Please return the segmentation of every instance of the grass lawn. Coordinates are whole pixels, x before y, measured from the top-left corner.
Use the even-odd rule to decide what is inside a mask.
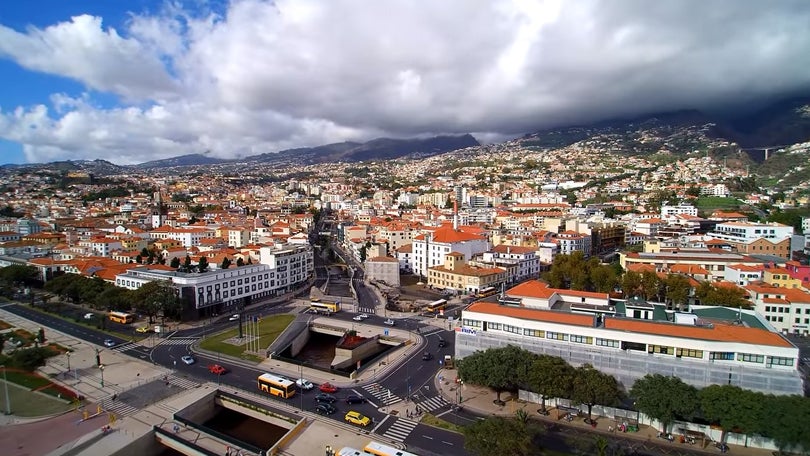
[[[711,197],[700,197],[695,201],[694,205],[700,210],[708,212],[718,209],[723,210],[738,209],[742,203],[737,198]]]
[[[235,345],[224,341],[228,339],[238,336],[238,328],[234,328],[214,335],[207,338],[200,343],[200,348],[210,351],[222,353],[222,354],[256,362],[264,361],[264,357],[258,357],[252,354],[245,354],[245,345]],[[272,316],[263,317],[259,324],[259,332],[262,346],[266,347],[280,335],[295,318],[294,315],[281,314]]]
[[[427,414],[419,421],[423,424],[429,425],[435,427],[451,431],[462,433],[463,431],[461,426],[449,422],[441,419],[431,414]]]
[[[9,382],[31,389],[40,388],[51,384],[51,381],[43,377],[34,374],[12,370],[6,370],[6,376]]]
[[[66,401],[45,395],[29,391],[25,388],[10,382],[9,381],[8,386],[9,401],[11,405],[12,414],[22,417],[35,417],[55,414],[71,410],[75,406]],[[0,410],[6,411],[5,393],[0,396]],[[0,377],[0,384],[4,383]]]

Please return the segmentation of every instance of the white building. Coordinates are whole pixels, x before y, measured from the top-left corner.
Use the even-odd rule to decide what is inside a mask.
[[[500,267],[507,270],[507,283],[516,283],[531,279],[538,278],[540,270],[540,262],[535,249],[530,247],[503,245],[499,245],[494,247],[489,251],[482,254],[477,262],[488,265],[492,267]]]
[[[674,215],[688,215],[696,217],[698,214],[698,209],[691,205],[682,204],[673,206],[667,205],[663,205],[661,208],[661,217],[664,218]]]
[[[291,290],[300,284],[308,280],[313,276],[314,270],[314,260],[312,248],[309,244],[278,244],[273,246],[260,248],[260,263],[267,265],[276,272],[275,276],[278,289],[282,289],[286,292]]]
[[[715,229],[707,234],[713,238],[736,243],[747,244],[755,240],[762,238],[777,241],[789,238],[793,235],[793,227],[774,222],[768,223],[740,222],[727,222],[716,225]]]
[[[810,335],[810,294],[801,289],[771,286],[764,283],[752,283],[745,287],[757,313],[761,315],[775,328],[783,333],[800,334],[806,336]]]
[[[561,254],[569,255],[576,251],[581,251],[586,258],[590,256],[591,250],[592,236],[585,234],[581,234],[574,231],[564,231],[557,234],[552,241],[558,245],[558,253]]]
[[[178,241],[182,243],[184,247],[188,248],[199,245],[202,239],[210,239],[215,237],[215,232],[206,228],[194,227],[175,228],[165,225],[151,231],[150,234],[153,239],[170,239]]]
[[[451,252],[456,252],[464,255],[464,260],[469,261],[474,255],[483,253],[490,249],[490,244],[487,238],[483,236],[455,229],[449,223],[433,231],[415,236],[412,245],[412,255],[413,263],[410,268],[415,274],[426,275],[429,268],[444,264],[445,255]]]
[[[366,260],[364,264],[365,277],[370,281],[379,281],[393,287],[400,287],[399,265],[399,261],[395,258],[384,256],[377,256]]]
[[[762,281],[764,270],[764,265],[756,265],[734,264],[726,267],[723,273],[724,280],[730,282],[742,287],[749,285],[750,283]]]
[[[617,302],[588,293],[580,297],[568,290],[554,290],[537,281],[530,281],[508,290],[502,303],[476,302],[462,312],[461,326],[456,328],[455,354],[460,359],[478,351],[511,344],[535,353],[561,357],[576,367],[588,363],[601,371],[611,375],[628,388],[647,373],[678,377],[699,389],[714,384],[730,384],[771,394],[803,394],[802,378],[798,370],[799,349],[778,333],[774,331],[753,312],[719,308],[705,309],[715,323],[709,323],[698,314],[684,314],[674,322],[655,317],[666,310],[652,306],[638,318],[628,318],[630,304]],[[722,314],[728,318],[728,323],[718,322]],[[736,318],[742,318],[746,324],[733,324]]]

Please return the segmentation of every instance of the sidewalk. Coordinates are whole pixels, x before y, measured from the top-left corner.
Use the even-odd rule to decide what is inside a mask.
[[[532,418],[549,425],[565,426],[578,428],[608,437],[616,433],[614,420],[606,417],[594,416],[595,427],[584,422],[585,416],[581,416],[570,422],[563,419],[566,413],[558,411],[547,403],[548,415],[544,416],[537,413],[540,405],[511,398],[508,393],[502,393],[501,398],[506,403],[501,407],[492,402],[496,397],[496,393],[488,388],[466,384],[462,386],[456,383],[457,374],[455,370],[449,369],[442,369],[434,378],[436,388],[448,403],[455,404],[460,394],[462,407],[466,410],[484,416],[514,416],[518,410],[523,409]],[[721,454],[710,442],[703,450],[699,444],[693,445],[679,443],[677,439],[672,443],[667,443],[657,438],[658,430],[650,426],[641,424],[638,432],[632,432],[620,433],[620,436],[641,443],[649,442],[653,444],[664,446],[670,445],[684,451],[699,452],[710,454]],[[752,456],[772,456],[774,451],[729,444],[730,450],[728,454]],[[613,429],[613,434],[609,429]]]

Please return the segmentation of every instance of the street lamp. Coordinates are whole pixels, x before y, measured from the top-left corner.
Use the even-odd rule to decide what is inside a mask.
[[[68,373],[69,373],[71,369],[70,364],[70,352],[68,351],[66,352],[67,362],[67,369]]]
[[[104,379],[103,375],[104,369],[104,364],[100,365],[99,366],[101,378],[100,383],[100,387],[103,388],[104,386]]]
[[[9,415],[11,414],[10,400],[9,396],[8,387],[8,383],[6,373],[6,366],[4,365],[0,365],[0,366],[3,370],[4,386],[5,392],[6,414]]]

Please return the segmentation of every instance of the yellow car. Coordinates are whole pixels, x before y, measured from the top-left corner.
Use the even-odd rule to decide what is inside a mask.
[[[138,327],[136,330],[136,332],[141,333],[147,333],[151,332],[151,329],[147,326],[143,326],[145,327]]]
[[[356,411],[349,411],[345,416],[345,421],[355,424],[363,426],[367,426],[372,423],[370,417],[365,416],[360,413]]]

